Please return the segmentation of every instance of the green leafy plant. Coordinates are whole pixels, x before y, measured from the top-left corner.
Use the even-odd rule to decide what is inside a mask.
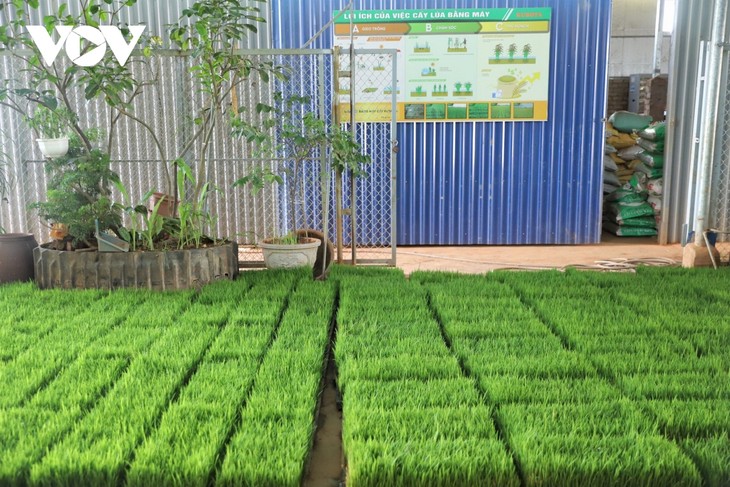
[[[370,163],[370,157],[362,154],[360,146],[351,133],[337,126],[327,127],[326,122],[310,112],[301,113],[304,108],[310,101],[309,97],[293,96],[285,99],[281,93],[276,93],[274,107],[259,106],[260,112],[271,115],[261,127],[257,128],[247,124],[238,124],[234,133],[257,145],[259,153],[275,157],[280,154],[285,159],[276,170],[258,168],[233,183],[233,187],[250,186],[254,194],[258,193],[265,185],[275,183],[282,185],[287,189],[288,220],[285,231],[276,236],[277,243],[294,244],[300,240],[295,231],[303,225],[305,211],[301,206],[305,191],[302,173],[305,163],[318,160],[329,150],[332,162],[332,168],[339,172],[350,170],[354,177],[362,177],[366,175],[361,166]]]
[[[234,105],[232,96],[257,73],[262,82],[267,83],[271,76],[284,80],[286,76],[284,70],[270,62],[260,62],[250,57],[238,53],[237,49],[249,33],[257,33],[259,24],[265,21],[258,6],[242,5],[240,0],[202,0],[196,2],[189,8],[183,10],[180,19],[170,27],[170,38],[174,45],[196,60],[195,66],[190,69],[200,88],[201,101],[195,108],[193,117],[195,129],[178,152],[175,161],[188,160],[191,151],[198,145],[195,182],[191,198],[193,214],[199,212],[203,194],[210,189],[206,181],[207,168],[212,141],[217,127],[233,118],[239,120],[239,107]],[[176,181],[173,188],[178,192],[178,185]]]
[[[130,222],[129,227],[119,227],[119,233],[120,237],[129,243],[131,251],[136,251],[141,240],[144,236],[142,223],[144,222],[149,229],[148,220],[148,210],[146,203],[152,194],[152,190],[148,191],[137,204],[132,203],[127,189],[121,181],[116,181],[115,186],[124,199],[122,204],[117,203],[117,207],[126,215]],[[160,200],[157,205],[153,208],[153,212],[157,213],[163,200]]]
[[[267,183],[275,182],[287,188],[287,219],[284,232],[274,237],[280,242],[292,243],[298,241],[296,233],[302,210],[298,207],[304,196],[304,182],[301,177],[303,166],[306,162],[314,159],[317,152],[326,150],[328,136],[326,123],[311,112],[301,114],[302,106],[310,102],[308,97],[293,96],[285,99],[281,93],[276,93],[274,107],[259,106],[259,110],[270,115],[261,128],[252,130],[250,126],[237,125],[236,134],[247,137],[247,141],[257,143],[259,153],[275,157],[281,153],[285,159],[276,170],[258,168],[233,183],[233,187],[250,185],[255,194]]]
[[[69,153],[62,157],[53,159],[46,163],[46,171],[49,176],[47,201],[35,203],[30,207],[38,210],[40,216],[50,223],[61,223],[67,225],[74,248],[94,247],[95,221],[99,221],[100,227],[117,233],[121,224],[121,210],[112,201],[112,188],[120,177],[111,169],[109,155],[97,149],[87,151],[77,137],[71,137]]]
[[[133,102],[152,81],[148,78],[139,78],[131,67],[140,61],[131,60],[122,67],[109,50],[96,66],[86,67],[70,63],[64,66],[59,63],[46,64],[38,47],[28,34],[27,27],[36,23],[39,16],[48,33],[52,34],[56,26],[117,26],[126,41],[132,36],[129,28],[120,18],[124,10],[135,4],[137,0],[106,0],[102,2],[79,0],[75,10],[62,2],[53,12],[43,11],[39,1],[0,0],[0,10],[8,21],[0,27],[0,46],[21,68],[22,78],[4,80],[0,84],[0,106],[18,112],[40,138],[71,137],[74,148],[67,156],[46,166],[51,178],[46,201],[32,206],[51,223],[63,223],[69,226],[74,247],[92,246],[94,220],[98,219],[103,231],[117,231],[120,224],[120,212],[111,202],[110,183],[119,178],[108,169],[115,138],[115,128],[122,117],[127,116],[145,126],[132,112]],[[78,95],[87,100],[103,99],[107,108],[108,127],[98,131],[89,130],[74,112]],[[143,37],[138,44],[146,55],[150,54],[152,39]],[[94,44],[86,43],[82,48],[81,55],[94,48]]]
[[[206,181],[194,194],[194,200],[187,200],[183,198],[178,207],[178,218],[174,221],[177,225],[173,228],[172,239],[176,241],[179,249],[190,247],[198,248],[206,241],[210,240],[206,235],[206,230],[214,227],[216,218],[207,211],[207,201],[209,197],[220,189]],[[192,168],[181,159],[175,162],[177,173],[178,194],[185,195],[186,183],[195,188],[199,187]]]
[[[58,106],[54,110],[44,105],[38,105],[31,116],[25,119],[28,126],[36,132],[40,138],[51,139],[56,139],[68,136],[70,129],[70,125],[74,122],[75,115],[66,108]]]
[[[513,43],[508,47],[508,54],[510,59],[513,59],[518,49],[517,46],[517,44]]]

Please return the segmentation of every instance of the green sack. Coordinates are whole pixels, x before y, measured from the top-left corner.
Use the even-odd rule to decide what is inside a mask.
[[[652,228],[656,228],[656,220],[654,216],[643,216],[645,217],[640,217],[628,219],[621,222],[621,226],[632,227]]]
[[[660,153],[654,153],[643,151],[645,152],[640,153],[638,157],[646,166],[653,168],[663,168],[664,164],[664,155]]]
[[[638,138],[637,145],[646,151],[656,153],[663,153],[665,148],[664,141],[653,141],[641,138]]]
[[[618,111],[611,115],[609,121],[616,130],[625,133],[630,133],[634,131],[641,131],[647,128],[653,120],[651,116],[645,116],[626,111]]]
[[[646,192],[647,190],[648,179],[645,173],[636,172],[630,179],[628,183],[624,187],[627,189],[633,190],[637,192]]]
[[[641,163],[636,167],[636,171],[646,174],[649,179],[655,179],[663,177],[663,168],[654,168],[650,167],[643,163]]]
[[[645,237],[656,236],[658,233],[655,228],[633,227],[625,226],[621,226],[617,224],[609,222],[604,222],[603,227],[605,230],[618,236],[625,237]]]
[[[659,122],[654,124],[653,124],[639,133],[639,136],[644,139],[654,141],[662,141],[665,139],[666,131],[666,126],[665,122]]]
[[[648,193],[646,192],[638,192],[622,188],[615,191],[605,197],[605,201],[608,203],[618,202],[621,203],[638,203],[642,202],[647,201]]]
[[[614,203],[609,205],[608,212],[613,218],[619,224],[628,219],[646,216],[654,216],[654,209],[646,202],[642,202],[640,203]]]

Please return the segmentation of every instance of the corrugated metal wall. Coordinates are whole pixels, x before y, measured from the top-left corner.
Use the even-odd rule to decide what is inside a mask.
[[[676,13],[669,73],[669,80],[667,109],[668,119],[666,159],[664,181],[665,186],[664,207],[658,241],[663,244],[680,242],[682,238],[682,226],[693,221],[695,212],[693,190],[697,170],[696,155],[703,96],[699,75],[703,68],[701,45],[711,37],[711,23],[714,4],[713,0],[701,0],[699,1],[678,1]]]
[[[133,25],[141,24],[148,26],[146,34],[152,33],[160,35],[166,31],[168,25],[177,21],[183,9],[187,8],[194,4],[196,0],[138,0],[136,4],[130,7],[126,7],[120,11],[120,21]],[[30,18],[35,20],[38,24],[42,24],[42,20],[45,15],[50,15],[58,11],[60,4],[66,4],[68,14],[77,15],[81,11],[80,2],[65,0],[39,0],[39,9],[29,9]],[[271,31],[270,33],[270,23],[259,29],[258,34],[248,36],[246,44],[239,47],[253,49],[265,49],[270,47]],[[249,0],[243,4],[260,8],[266,19],[271,19],[270,3],[263,3],[257,0]],[[13,11],[0,12],[0,22],[5,25],[8,21],[8,16],[13,17]]]
[[[397,240],[399,245],[464,244],[586,244],[600,242],[602,181],[603,125],[605,110],[608,47],[611,6],[610,0],[477,0],[468,1],[419,0],[354,0],[355,10],[396,9],[546,7],[553,8],[549,122],[527,122],[410,123],[399,125],[398,134],[401,149],[398,159],[398,217]],[[347,0],[272,0],[273,46],[279,48],[300,47],[330,20],[333,11],[345,8]],[[312,45],[324,48],[331,47],[333,34],[330,28]]]
[[[665,207],[659,243],[679,243],[692,232],[698,210],[697,201],[700,183],[697,179],[699,167],[699,139],[702,135],[701,129],[702,113],[711,101],[707,100],[706,85],[709,80],[701,80],[707,69],[706,65],[708,44],[711,40],[713,12],[716,4],[713,0],[677,1],[677,8],[669,75],[668,106],[669,124],[666,138],[671,142],[667,147],[665,171]],[[728,229],[730,210],[729,182],[730,166],[730,148],[728,144],[730,129],[730,113],[726,104],[730,97],[730,55],[726,49],[723,59],[723,76],[720,80],[720,104],[716,123],[717,141],[714,156],[710,205],[709,226],[722,229]],[[726,12],[726,38],[730,38],[730,12]]]

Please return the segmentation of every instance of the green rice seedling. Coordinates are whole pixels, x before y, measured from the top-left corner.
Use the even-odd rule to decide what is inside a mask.
[[[673,438],[707,438],[725,434],[730,430],[730,400],[724,399],[720,400],[662,400],[646,401],[645,403],[648,408],[658,419],[665,434]]]
[[[376,331],[354,334],[351,326],[341,328],[338,332],[338,339],[335,345],[338,355],[354,361],[369,360],[397,356],[407,353],[415,357],[450,357],[450,351],[446,348],[438,335],[429,333],[426,337],[415,337],[410,335],[400,336],[384,336]]]
[[[707,487],[727,487],[730,483],[730,438],[727,432],[723,435],[719,435],[711,438],[696,440],[686,440],[682,442],[682,446],[694,460],[701,471]]]
[[[348,407],[348,402],[353,401],[359,408],[392,409],[397,408],[412,409],[436,407],[452,407],[457,405],[461,407],[476,406],[482,403],[481,399],[472,380],[465,378],[422,381],[410,380],[392,381],[388,382],[359,380],[344,384],[343,395],[343,408]]]
[[[262,327],[247,327],[227,326],[217,338],[209,350],[207,356],[207,360],[216,361],[222,361],[230,359],[235,359],[239,357],[250,357],[259,362],[271,339],[275,324],[273,319],[268,328]]]
[[[604,336],[584,337],[579,344],[580,350],[588,353],[603,354],[614,352],[627,353],[641,355],[646,355],[654,352],[658,354],[676,355],[687,358],[692,357],[696,358],[696,352],[691,345],[676,338],[669,334],[661,333],[656,335],[646,336],[615,334]]]
[[[190,304],[193,296],[192,292],[184,291],[167,293],[144,291],[124,291],[139,299],[141,304],[139,306],[135,306],[125,318],[124,326],[131,327],[151,328],[163,326],[169,326],[176,321]]]
[[[207,327],[193,329],[182,327],[173,327],[168,329],[148,351],[132,363],[126,372],[108,393],[74,429],[62,442],[56,444],[40,463],[34,465],[31,470],[31,482],[38,484],[106,484],[117,483],[124,474],[127,459],[165,408],[173,393],[183,380],[187,372],[210,343],[218,330]]]
[[[382,358],[370,360],[348,361],[339,366],[339,377],[342,382],[347,384],[355,380],[366,380],[395,381],[413,379],[419,380],[448,379],[455,379],[461,377],[462,373],[456,357],[444,357],[414,356],[409,354],[399,356]]]
[[[507,319],[496,321],[479,320],[471,322],[466,322],[459,319],[444,321],[446,333],[453,339],[488,339],[496,337],[544,337],[550,334],[549,329],[535,317],[531,316],[526,318],[519,318],[511,317]]]
[[[687,357],[665,349],[658,348],[653,354],[649,349],[640,354],[631,352],[617,352],[601,354],[591,354],[591,360],[599,369],[613,376],[638,374],[695,372],[715,375],[727,369],[722,358],[717,356]]]
[[[349,418],[344,424],[343,437],[347,438],[350,443],[371,440],[400,442],[405,443],[412,441],[437,441],[467,437],[472,438],[497,439],[492,418],[492,409],[486,406],[461,407],[457,405],[445,408],[401,409],[366,409],[350,403],[343,413]]]
[[[467,357],[476,356],[486,361],[498,360],[503,357],[542,356],[552,355],[556,353],[565,352],[559,339],[553,335],[548,335],[543,337],[516,336],[500,337],[495,337],[482,340],[472,340],[466,339],[453,341],[453,348],[458,354]]]
[[[76,315],[37,342],[36,346],[19,355],[16,359],[0,366],[0,407],[10,407],[20,405],[39,389],[52,380],[61,368],[71,362],[83,350],[101,336],[119,323],[133,303],[127,302],[115,303],[112,311],[107,311],[99,316],[102,306],[112,305],[103,299],[94,303],[86,312]]]
[[[49,386],[33,397],[30,402],[31,406],[49,409],[57,411],[76,408],[86,410],[91,407],[99,397],[103,390],[111,386],[127,365],[127,360],[120,358],[88,358],[82,357],[62,372]]]
[[[625,392],[634,398],[656,399],[730,399],[730,375],[724,374],[676,373],[669,372],[661,374],[654,373],[648,374],[640,374],[618,377],[618,383]]]
[[[516,487],[520,485],[512,460],[501,443],[494,439],[475,438],[432,441],[410,441],[398,442],[370,440],[355,443],[347,449],[348,467],[347,485],[354,487],[386,486],[395,487],[416,487],[426,485],[436,487],[462,486],[497,487]]]
[[[199,294],[197,298],[197,303],[206,306],[214,306],[219,305],[225,307],[229,307],[233,304],[245,298],[252,285],[251,280],[243,278],[233,282],[225,280],[214,282],[204,287]]]
[[[410,274],[410,281],[429,287],[434,284],[446,284],[455,281],[460,281],[465,277],[464,274],[454,272],[432,271],[416,271]],[[480,275],[481,280],[485,278]]]
[[[475,376],[482,378],[489,376],[514,375],[535,378],[576,378],[597,377],[597,372],[589,360],[583,354],[562,350],[553,353],[540,356],[506,356],[494,358],[487,358],[474,354],[461,356],[465,366]]]
[[[580,404],[615,400],[621,397],[621,391],[603,379],[590,377],[582,378],[536,378],[513,375],[492,375],[479,378],[479,383],[491,401],[496,404],[522,403],[527,404],[551,404],[576,403]]]
[[[211,405],[187,405],[179,404],[167,412],[159,428],[137,450],[135,459],[128,472],[126,486],[173,486],[188,487],[197,486],[206,487],[211,475],[215,468],[215,460],[233,423],[236,407],[232,405],[211,403]]]
[[[518,404],[501,406],[498,413],[500,423],[511,439],[549,436],[584,437],[597,438],[615,436],[634,436],[642,434],[658,434],[657,422],[638,409],[629,399],[619,399],[614,401],[577,404]]]
[[[513,300],[517,298],[516,293],[507,285],[494,281],[490,281],[481,276],[476,276],[464,275],[461,279],[447,283],[441,284],[432,284],[426,286],[435,301],[442,301],[447,302],[451,299],[458,298],[469,301],[502,300],[508,299]]]
[[[266,302],[256,301],[257,304],[254,309],[253,303],[240,308],[234,308],[231,314],[229,324],[230,326],[251,327],[266,327],[275,324],[281,309],[283,301],[283,295],[279,302]]]
[[[231,311],[231,304],[227,305],[222,305],[215,306],[205,305],[201,303],[195,303],[190,307],[188,311],[184,316],[175,321],[176,325],[199,327],[203,326],[216,327],[222,327],[228,322]]]
[[[163,334],[163,328],[130,328],[122,326],[111,331],[98,339],[83,351],[83,356],[87,357],[104,358],[121,358],[132,359],[138,356]]]
[[[680,486],[699,487],[701,483],[700,475],[691,460],[681,452],[678,446],[658,436],[642,436],[593,438],[557,436],[521,437],[510,441],[524,475],[526,486],[559,485],[569,487],[612,487]]]
[[[81,413],[78,408],[55,411],[37,407],[16,408],[0,409],[0,460],[0,485],[17,486],[28,485],[30,467],[45,454],[49,446],[60,440],[66,432],[70,430]]]
[[[244,356],[239,358],[216,362],[208,361],[201,363],[185,388],[181,391],[177,404],[187,406],[194,406],[217,405],[231,407],[237,406],[241,404],[252,385],[259,362],[248,356]],[[166,422],[163,415],[162,423]]]
[[[250,395],[241,414],[240,426],[226,447],[224,461],[216,477],[218,485],[299,485],[303,475],[305,463],[314,433],[314,414],[320,389],[335,293],[334,286],[320,283],[301,283],[289,301],[289,307],[282,319],[276,338],[265,356],[257,375]]]
[[[250,423],[244,422],[244,426],[229,444],[227,452],[217,479],[216,485],[231,487],[245,485],[268,487],[294,487],[300,485],[312,435],[312,425],[284,419],[272,419]]]

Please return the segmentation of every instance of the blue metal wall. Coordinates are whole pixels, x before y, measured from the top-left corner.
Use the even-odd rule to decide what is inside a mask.
[[[481,122],[447,123],[432,122],[399,124],[398,134],[401,150],[398,156],[398,211],[397,244],[402,245],[536,244],[587,244],[600,242],[602,182],[603,128],[607,81],[607,66],[611,0],[355,0],[355,10],[399,9],[552,7],[552,24],[549,122]],[[333,11],[346,7],[347,0],[272,0],[273,45],[277,48],[299,48],[328,22]],[[312,46],[330,49],[333,35],[330,28]]]

